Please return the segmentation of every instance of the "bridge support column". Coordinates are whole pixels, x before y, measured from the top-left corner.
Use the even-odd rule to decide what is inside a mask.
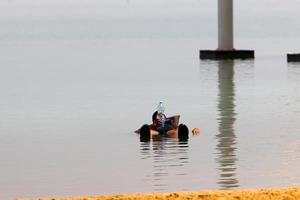
[[[233,0],[218,0],[218,50],[233,50],[234,46],[233,35]]]
[[[234,35],[233,12],[233,0],[218,0],[218,46],[217,50],[200,50],[200,59],[253,59],[254,57],[254,51],[252,50],[235,50],[234,47]]]
[[[287,61],[290,62],[300,62],[300,53],[288,53],[287,56]]]

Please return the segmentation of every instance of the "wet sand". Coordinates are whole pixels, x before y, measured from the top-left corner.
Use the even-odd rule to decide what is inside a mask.
[[[88,196],[84,197],[54,198],[40,198],[35,200],[135,200],[139,199],[146,200],[153,200],[151,199],[160,200],[198,200],[196,199],[203,200],[265,200],[269,199],[276,200],[293,200],[300,199],[300,188],[288,188],[284,189],[271,189],[249,190],[223,191],[215,191],[193,192],[164,193],[132,194],[113,195],[101,196]]]

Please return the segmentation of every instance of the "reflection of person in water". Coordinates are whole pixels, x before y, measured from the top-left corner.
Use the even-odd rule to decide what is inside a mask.
[[[157,111],[153,113],[152,118],[152,123],[151,125],[145,124],[138,130],[135,132],[140,134],[140,140],[143,141],[148,141],[152,138],[150,137],[161,136],[173,137],[177,138],[182,141],[187,140],[188,140],[189,136],[189,131],[187,126],[183,124],[178,125],[180,116],[178,115],[170,117],[166,118],[168,117],[163,116],[165,120],[163,121],[162,122],[162,117],[158,115]]]
[[[185,170],[185,165],[189,163],[189,147],[188,140],[184,141],[177,140],[177,138],[173,138],[162,136],[152,137],[153,142],[141,141],[140,146],[141,160],[147,160],[149,170],[146,170],[142,181],[146,181],[145,184],[153,184],[152,189],[156,192],[163,192],[167,190],[172,184],[172,179],[181,179],[188,176]],[[173,174],[172,171],[181,172]]]

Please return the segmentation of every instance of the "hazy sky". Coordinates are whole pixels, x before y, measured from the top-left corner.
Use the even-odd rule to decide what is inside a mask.
[[[0,31],[0,38],[14,38],[25,37],[38,38],[46,35],[49,36],[59,37],[69,32],[70,37],[75,34],[77,38],[83,35],[89,35],[86,37],[94,37],[88,34],[101,35],[106,37],[117,33],[134,37],[146,35],[148,36],[159,35],[159,31],[164,33],[168,32],[177,35],[189,34],[193,33],[199,36],[211,36],[215,37],[217,22],[217,0],[63,0],[4,0],[0,2],[0,24],[2,28]],[[259,34],[259,37],[263,35],[283,35],[287,32],[288,35],[294,36],[298,35],[298,20],[300,16],[299,10],[300,0],[245,0],[243,1],[234,1],[235,9],[235,31],[242,36],[248,36],[255,32]]]
[[[217,0],[66,0],[62,1],[58,0],[2,0],[0,3],[1,15],[11,16],[16,15],[21,15],[25,14],[29,15],[36,14],[42,15],[49,14],[66,14],[70,13],[85,14],[103,13],[120,16],[129,9],[137,14],[145,13],[146,14],[164,14],[179,12],[193,12],[197,10],[199,13],[214,12],[217,4]],[[234,1],[236,12],[260,12],[264,10],[267,14],[270,11],[278,11],[291,12],[298,9],[300,2],[297,0],[246,0],[242,1]],[[275,12],[273,16],[277,16]]]

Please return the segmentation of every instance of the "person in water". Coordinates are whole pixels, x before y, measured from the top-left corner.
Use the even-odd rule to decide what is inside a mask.
[[[160,117],[157,111],[153,113],[152,118],[152,123],[151,125],[145,124],[136,132],[140,133],[140,137],[141,141],[149,141],[151,138],[151,136],[161,136],[176,137],[180,140],[188,140],[189,136],[189,131],[187,126],[183,124],[178,125],[180,116],[179,115],[167,118],[168,117],[164,116],[162,117],[166,120],[163,121],[161,115]]]
[[[159,116],[158,113],[158,111],[157,111],[153,113],[152,118],[153,126],[152,128],[160,134],[164,134],[167,133],[172,130],[176,129],[176,125],[172,120],[171,118],[167,118],[164,114],[160,114],[163,116]],[[165,119],[163,122],[163,118]]]

